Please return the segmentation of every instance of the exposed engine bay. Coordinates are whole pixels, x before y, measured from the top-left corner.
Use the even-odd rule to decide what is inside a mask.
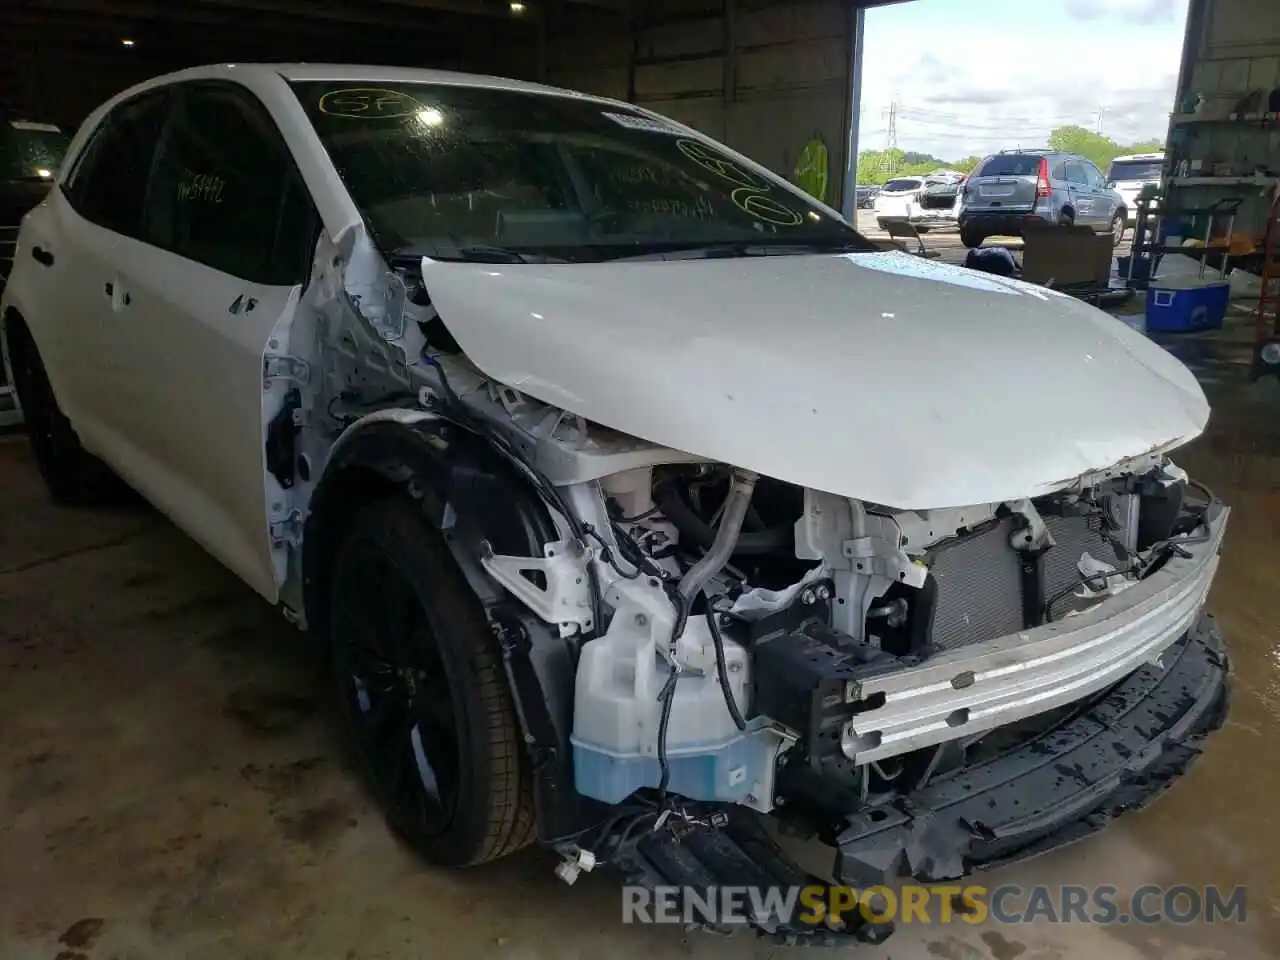
[[[904,769],[941,763],[942,745],[972,740],[991,728],[962,707],[948,715],[944,729],[887,744],[874,719],[887,700],[873,680],[1031,628],[1066,621],[1117,596],[1161,567],[1180,541],[1191,540],[1205,508],[1185,505],[1186,480],[1171,464],[1048,498],[927,515],[892,511],[783,484],[716,464],[680,464],[630,470],[601,480],[611,537],[592,524],[589,550],[620,578],[605,594],[609,622],[602,636],[584,645],[577,675],[574,744],[578,791],[609,803],[620,803],[639,788],[654,787],[696,800],[737,802],[765,812],[773,807],[781,769],[803,763],[826,780],[867,794],[890,787]],[[492,557],[486,564],[501,577],[510,573]],[[946,762],[964,759],[957,749]]]
[[[510,555],[481,543],[483,569],[577,649],[572,738],[577,792],[612,805],[645,788],[698,801],[732,802],[764,812],[774,808],[782,771],[801,766],[864,797],[892,786],[904,770],[963,762],[964,749],[993,728],[1043,711],[1039,701],[992,714],[973,705],[949,708],[937,723],[876,724],[892,700],[907,699],[887,681],[945,658],[958,664],[947,681],[957,695],[965,690],[964,658],[992,643],[1068,622],[1113,600],[1160,569],[1171,556],[1213,536],[1204,520],[1211,501],[1195,497],[1184,473],[1158,454],[1076,482],[1049,497],[936,511],[903,511],[807,489],[645,443],[553,408],[483,376],[461,356],[439,317],[427,305],[418,321],[425,340],[417,409],[437,411],[503,440],[554,494],[561,537],[537,557]],[[346,396],[325,403],[341,423],[354,418]]]
[[[837,847],[840,879],[903,873],[954,878],[984,860],[969,845],[990,840],[998,850],[1042,842],[1040,825],[921,844],[925,820],[894,805],[945,789],[1005,752],[1108,702],[1126,684],[1159,688],[1162,656],[1225,658],[1200,612],[1215,570],[1229,511],[1158,450],[1064,481],[1040,497],[934,510],[907,510],[803,487],[636,438],[551,405],[485,375],[463,354],[415,273],[407,271],[387,291],[372,285],[359,315],[332,298],[319,302],[305,362],[312,370],[268,428],[268,465],[273,428],[298,424],[285,455],[315,465],[292,489],[295,504],[310,498],[321,469],[370,423],[413,428],[447,461],[461,434],[478,439],[511,470],[506,481],[460,466],[439,520],[455,557],[481,600],[504,650],[518,710],[540,773],[539,816],[542,839],[564,852],[566,881],[605,858],[626,866],[641,837],[656,839],[663,825],[715,832],[742,827],[735,811],[778,815]],[[551,520],[541,532],[513,514],[514,535],[485,533],[484,515],[529,492]],[[1197,708],[1197,723],[1219,722],[1220,677]],[[280,529],[280,569],[300,568],[288,555],[299,542]],[[670,875],[647,861],[627,870],[653,884]],[[386,471],[406,483],[411,467],[393,464]]]

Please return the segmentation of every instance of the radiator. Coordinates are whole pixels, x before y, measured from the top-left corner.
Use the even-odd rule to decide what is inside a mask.
[[[1022,555],[1011,547],[1010,538],[1016,522],[1010,517],[985,530],[942,544],[931,553],[930,570],[937,584],[937,602],[931,642],[937,649],[953,649],[1015,632],[1024,627],[1021,565]],[[1056,543],[1041,557],[1044,591],[1040,603],[1079,582],[1081,577],[1077,564],[1084,552],[1105,563],[1122,566],[1111,543],[1103,537],[1103,522],[1099,516],[1067,517],[1045,516],[1045,522]],[[1072,606],[1068,599],[1054,606],[1058,617]]]
[[[942,544],[934,552],[930,570],[937,583],[937,601],[932,636],[932,644],[939,649],[952,649],[1014,632],[1023,627],[1020,563],[1021,556],[1011,548],[1009,538],[1015,526],[1011,517],[983,531]]]

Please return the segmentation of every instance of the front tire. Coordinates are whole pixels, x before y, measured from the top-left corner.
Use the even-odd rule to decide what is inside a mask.
[[[1127,225],[1127,219],[1124,211],[1118,211],[1112,219],[1110,230],[1113,242],[1113,246],[1119,247],[1123,240]]]
[[[333,671],[362,771],[391,828],[431,862],[452,867],[476,864],[512,853],[533,841],[536,827],[531,788],[522,739],[495,640],[478,603],[455,564],[439,533],[427,524],[417,503],[407,498],[391,498],[367,506],[356,515],[334,562],[329,595],[329,628]]]
[[[9,327],[7,336],[15,387],[22,410],[31,447],[42,478],[55,501],[70,506],[94,506],[118,502],[127,495],[127,488],[105,463],[85,450],[71,422],[61,411],[36,346],[25,328],[14,322]]]

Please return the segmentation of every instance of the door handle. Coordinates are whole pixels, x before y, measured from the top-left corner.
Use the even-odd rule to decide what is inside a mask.
[[[54,255],[49,251],[37,245],[32,247],[30,252],[33,259],[45,266],[52,266],[54,263]]]
[[[257,306],[258,302],[256,298],[248,297],[243,294],[239,294],[229,307],[227,311],[233,315],[238,315],[242,312],[246,314],[250,312]]]
[[[119,297],[116,296],[116,288],[113,282],[108,281],[104,285],[104,292],[106,296],[112,300],[113,308],[117,310],[124,306],[128,306],[131,302],[131,298],[127,291],[121,291]]]

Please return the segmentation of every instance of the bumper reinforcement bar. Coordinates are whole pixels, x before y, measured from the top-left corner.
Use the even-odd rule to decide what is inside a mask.
[[[856,812],[838,838],[835,877],[848,884],[875,883],[908,875],[922,881],[951,880],[977,870],[1035,856],[1085,837],[1125,811],[1145,806],[1180,776],[1199,753],[1205,736],[1222,725],[1228,707],[1228,662],[1220,633],[1210,616],[1202,615],[1185,635],[1164,652],[1161,665],[1144,665],[1061,725],[990,759],[959,769],[892,803]]]
[[[834,875],[840,883],[863,888],[908,877],[924,882],[953,880],[971,872],[1039,855],[1087,836],[1124,811],[1142,807],[1169,786],[1198,754],[1205,735],[1221,726],[1228,706],[1228,663],[1219,631],[1205,614],[1163,654],[1162,665],[1144,666],[1052,727],[986,759],[967,765],[889,803],[864,808],[849,817],[837,840]],[[701,891],[726,886],[768,889],[830,885],[800,868],[773,840],[756,814],[740,808],[729,813],[728,825],[647,832],[622,846],[613,859],[628,883],[650,888],[687,887]],[[893,931],[893,923],[868,924],[858,911],[849,911],[839,926],[801,923],[796,917],[769,916],[752,919],[758,933],[774,942],[790,945],[833,946],[883,942]],[[714,931],[731,932],[742,927],[698,924]]]

